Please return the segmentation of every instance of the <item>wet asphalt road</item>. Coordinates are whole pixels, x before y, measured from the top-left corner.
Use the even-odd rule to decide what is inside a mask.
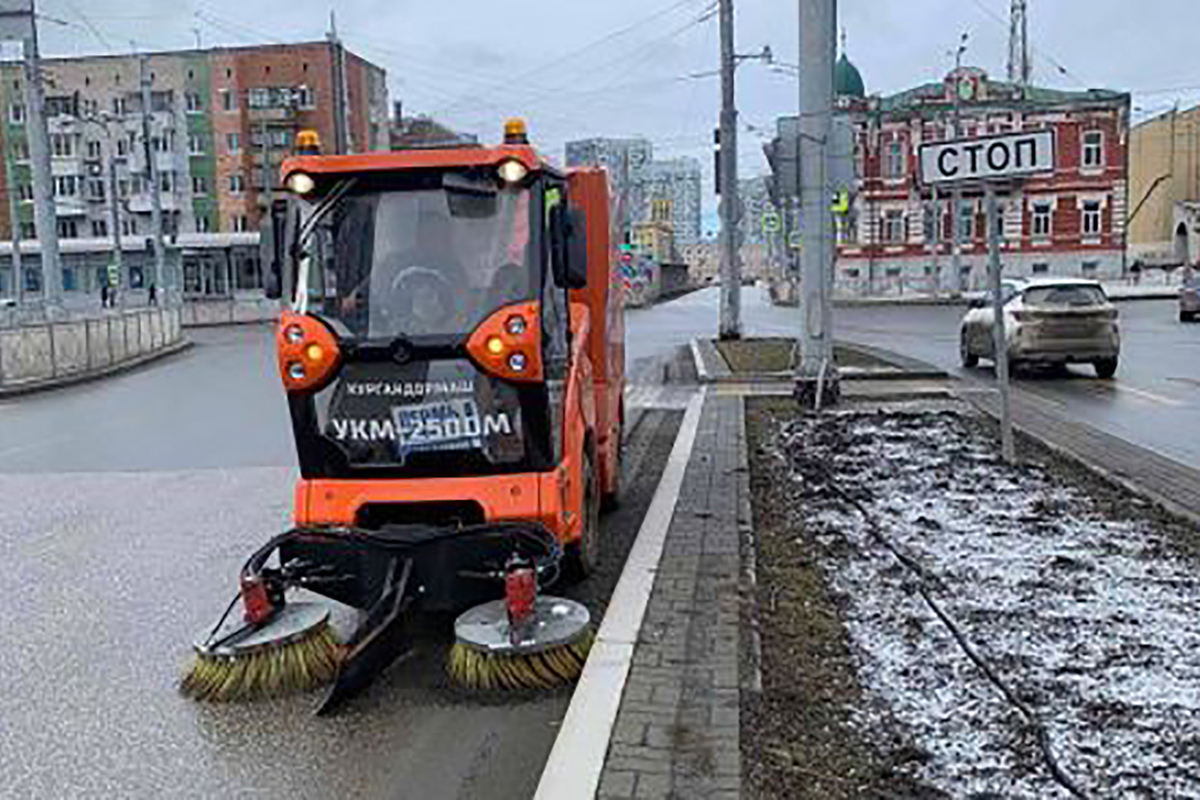
[[[294,471],[291,437],[266,328],[247,327],[192,332],[198,346],[169,360],[102,382],[0,402],[0,642],[0,797],[73,797],[518,798],[531,796],[569,700],[569,691],[482,699],[446,687],[440,667],[448,641],[446,628],[422,633],[416,655],[386,672],[371,689],[333,718],[312,719],[313,697],[237,706],[204,707],[178,697],[174,685],[188,661],[191,636],[220,612],[233,590],[236,572],[250,550],[287,524]],[[682,414],[675,409],[631,409],[625,504],[602,523],[612,544],[598,576],[570,591],[600,615],[659,478]],[[643,336],[635,354],[648,375],[660,374],[653,361],[670,356],[670,347],[648,345]]]
[[[1123,347],[1118,372],[1113,380],[1098,380],[1089,365],[1071,366],[1067,377],[1024,372],[1013,381],[1018,390],[1105,431],[1195,467],[1200,467],[1200,368],[1200,324],[1179,322],[1175,300],[1138,300],[1118,303]],[[966,371],[959,364],[958,346],[959,324],[965,308],[945,306],[860,306],[835,308],[835,334],[838,339],[877,346],[937,365],[951,373],[987,386],[994,385],[994,374],[989,364]],[[714,287],[688,296],[665,307],[648,312],[666,323],[654,333],[674,341],[712,333],[716,329],[718,289]],[[772,306],[759,288],[744,288],[742,298],[743,324],[747,335],[794,335],[799,323],[799,310]]]

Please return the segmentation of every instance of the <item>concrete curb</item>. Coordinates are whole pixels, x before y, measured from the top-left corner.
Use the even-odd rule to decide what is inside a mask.
[[[891,368],[875,368],[843,367],[839,369],[839,378],[844,381],[941,379],[948,378],[948,373],[932,365],[893,352],[854,343],[838,341],[836,345],[891,364]],[[712,341],[707,339],[692,339],[690,346],[700,384],[727,384],[746,385],[792,383],[794,375],[790,372],[732,373]]]
[[[595,641],[539,781],[534,800],[579,800],[596,796],[644,615],[650,598],[666,538],[694,446],[706,394],[704,389],[690,400],[666,466],[608,606]]]
[[[1119,486],[1134,495],[1146,499],[1168,513],[1195,526],[1200,527],[1200,514],[1149,488],[1099,463],[1087,458],[1068,448],[1055,443],[1041,436],[1014,419],[1013,427],[1018,433],[1039,444],[1058,456],[1070,461],[1093,473],[1104,480]],[[952,396],[999,422],[999,414],[985,405],[975,402],[971,397],[978,392],[962,391],[953,391]],[[1075,422],[1082,425],[1086,423]]]
[[[7,399],[35,393],[44,392],[110,377],[133,370],[157,360],[180,353],[193,347],[194,343],[186,339],[166,348],[97,370],[83,371],[69,375],[10,386],[0,387],[0,399]]]

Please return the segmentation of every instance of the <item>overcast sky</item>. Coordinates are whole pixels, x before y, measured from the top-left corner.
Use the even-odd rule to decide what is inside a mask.
[[[330,9],[336,10],[339,31],[351,49],[388,70],[390,98],[403,100],[408,113],[430,113],[459,128],[495,141],[505,115],[524,115],[538,145],[560,158],[565,140],[595,135],[642,135],[652,140],[656,156],[700,156],[706,171],[705,203],[711,208],[711,132],[717,121],[720,87],[714,74],[719,52],[715,0],[312,0],[38,0],[43,50],[48,56],[129,51],[133,42],[147,50],[203,46],[318,39],[328,30]],[[1029,0],[1035,83],[1064,88],[1102,87],[1134,91],[1138,117],[1200,101],[1200,3],[1195,0]],[[840,0],[839,27],[846,29],[849,55],[862,72],[869,93],[890,93],[941,77],[953,64],[951,51],[963,30],[971,34],[967,61],[1002,79],[1006,60],[1008,0]],[[796,112],[798,90],[795,78],[752,60],[738,69],[741,176],[756,175],[767,169],[760,148],[778,115]],[[778,61],[797,62],[797,0],[735,0],[737,50],[749,54],[769,45]]]

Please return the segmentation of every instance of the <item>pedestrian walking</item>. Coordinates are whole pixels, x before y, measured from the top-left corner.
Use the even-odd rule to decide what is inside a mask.
[[[109,288],[107,283],[101,284],[101,296],[102,308],[108,307],[109,303]]]
[[[150,306],[157,306],[157,297],[156,286],[154,282],[149,283],[148,296],[148,302]]]

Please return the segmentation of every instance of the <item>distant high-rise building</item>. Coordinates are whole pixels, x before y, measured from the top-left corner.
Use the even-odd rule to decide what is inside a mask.
[[[675,244],[693,244],[701,239],[701,167],[698,158],[682,157],[651,162],[648,176],[649,186],[647,194],[650,200],[659,199],[668,199],[672,202]]]
[[[683,244],[699,241],[701,233],[701,164],[696,158],[680,158],[654,161],[651,142],[642,138],[594,138],[566,143],[566,166],[601,166],[607,168],[615,207],[623,200],[627,202],[625,227],[647,222],[651,215],[650,205],[655,198],[672,200],[675,242]]]
[[[768,189],[768,176],[759,176],[739,181],[739,195],[743,205],[743,213],[739,227],[741,232],[743,245],[764,244],[766,240],[763,224],[763,220],[769,209],[773,209]]]
[[[614,221],[627,231],[635,224],[646,221],[649,217],[647,187],[647,176],[652,157],[652,145],[648,140],[641,138],[620,139],[598,137],[566,143],[566,163],[568,167],[587,166],[603,167],[607,169],[613,205]],[[619,217],[621,201],[626,203],[623,220]]]

